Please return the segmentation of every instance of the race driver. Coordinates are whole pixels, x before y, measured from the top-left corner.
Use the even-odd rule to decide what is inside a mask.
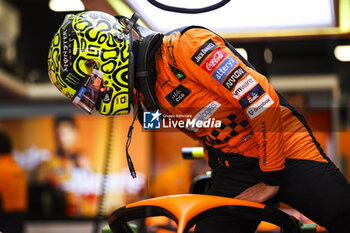
[[[53,38],[48,57],[48,69],[51,82],[76,105],[90,113],[95,109],[103,115],[117,115],[129,113],[132,103],[136,109],[136,103],[132,100],[137,99],[139,112],[143,110],[160,112],[165,116],[174,116],[181,120],[207,121],[212,119],[222,123],[213,127],[187,127],[185,131],[200,141],[206,149],[209,164],[213,171],[212,184],[207,194],[230,197],[274,205],[278,202],[282,202],[294,208],[332,233],[350,232],[350,190],[350,186],[347,180],[325,154],[313,136],[303,117],[269,84],[267,79],[253,68],[251,64],[239,55],[233,47],[218,35],[205,28],[193,26],[176,29],[166,34],[152,32],[136,23],[137,19],[136,14],[130,19],[123,17],[116,17],[100,12],[85,12],[75,15],[68,15],[60,28]],[[196,232],[236,232],[254,232],[259,223],[248,220],[220,217],[210,217],[197,225]]]

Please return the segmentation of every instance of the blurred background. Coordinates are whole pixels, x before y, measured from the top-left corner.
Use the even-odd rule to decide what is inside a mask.
[[[138,176],[136,180],[130,177],[125,157],[125,145],[128,128],[132,120],[132,114],[112,119],[93,114],[87,115],[73,105],[50,83],[47,72],[47,55],[51,40],[62,22],[65,15],[86,10],[99,10],[115,15],[131,16],[134,11],[140,14],[143,25],[162,33],[184,25],[201,25],[209,28],[223,36],[260,72],[267,76],[273,86],[285,95],[288,99],[307,119],[322,147],[339,167],[349,180],[350,177],[350,135],[348,122],[350,106],[350,0],[232,0],[221,8],[201,14],[185,14],[171,12],[157,8],[145,0],[0,0],[0,129],[10,136],[13,146],[13,156],[25,173],[28,184],[25,232],[81,232],[92,231],[93,220],[98,213],[108,145],[111,143],[105,194],[102,210],[106,217],[115,209],[134,201],[149,197],[173,194],[187,193],[192,179],[208,170],[204,161],[194,161],[182,160],[181,147],[199,146],[197,142],[177,131],[145,131],[136,123],[130,151]],[[162,0],[161,3],[177,7],[201,8],[221,1],[217,0],[186,1]]]

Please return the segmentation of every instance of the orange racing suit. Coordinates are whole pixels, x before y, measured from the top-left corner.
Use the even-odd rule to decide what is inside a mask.
[[[204,142],[205,146],[219,149],[225,153],[231,153],[259,159],[259,166],[265,177],[264,183],[275,185],[278,181],[274,178],[278,172],[284,169],[286,158],[313,160],[327,163],[327,161],[320,153],[308,131],[297,117],[293,115],[290,109],[281,105],[279,96],[265,77],[254,70],[249,64],[230,49],[222,38],[208,30],[201,28],[188,28],[183,30],[175,31],[164,37],[162,45],[156,57],[157,70],[156,93],[161,109],[166,114],[200,120],[214,119],[221,122],[220,127],[196,128],[191,133]]]
[[[350,212],[350,184],[325,154],[313,136],[303,117],[269,84],[267,78],[260,74],[225,41],[221,37],[207,29],[193,26],[174,30],[164,36],[163,41],[155,56],[157,76],[155,90],[161,112],[168,122],[182,121],[209,122],[209,127],[195,124],[177,125],[201,141],[207,152],[209,164],[213,169],[212,184],[207,194],[233,197],[261,181],[268,185],[280,185],[279,192],[266,203],[272,205],[280,201],[294,208],[332,233],[349,232]],[[246,229],[238,232],[255,232],[258,223],[245,222],[240,219],[234,221],[230,218],[224,221],[219,217],[213,217],[213,219],[198,225],[199,232],[230,232],[234,229]]]
[[[208,160],[215,174],[209,194],[233,197],[247,188],[261,181],[269,185],[280,185],[280,191],[269,204],[281,201],[293,207],[331,232],[348,232],[350,217],[350,184],[324,153],[315,139],[302,116],[269,84],[267,78],[260,74],[225,41],[221,37],[207,29],[198,27],[187,27],[172,31],[164,36],[162,44],[155,57],[157,75],[155,90],[161,111],[169,121],[181,120],[210,121],[217,121],[222,124],[208,124],[212,127],[200,127],[201,125],[185,125],[185,130],[202,142],[208,153]],[[212,222],[208,221],[203,228],[205,232],[217,231],[217,219]],[[233,226],[238,226],[232,219],[228,219],[221,232],[230,232]],[[254,232],[255,224],[244,224],[252,229],[243,232]],[[258,161],[258,165],[251,166],[250,160]]]

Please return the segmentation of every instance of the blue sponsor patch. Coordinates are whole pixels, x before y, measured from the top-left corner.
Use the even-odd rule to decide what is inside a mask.
[[[77,97],[82,98],[85,92],[86,92],[86,88],[84,87],[82,87],[77,94]]]
[[[215,79],[221,83],[224,78],[229,74],[238,63],[232,56],[230,56],[226,58],[222,63],[215,71],[212,75]]]
[[[253,89],[247,92],[239,101],[239,103],[242,107],[244,109],[246,108],[253,103],[266,92],[262,88],[258,83]]]

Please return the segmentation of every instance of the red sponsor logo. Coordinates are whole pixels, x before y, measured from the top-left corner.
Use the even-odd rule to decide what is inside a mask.
[[[211,54],[211,55],[203,65],[201,66],[206,72],[211,73],[217,66],[227,55],[228,54],[224,51],[222,50],[218,50]]]

